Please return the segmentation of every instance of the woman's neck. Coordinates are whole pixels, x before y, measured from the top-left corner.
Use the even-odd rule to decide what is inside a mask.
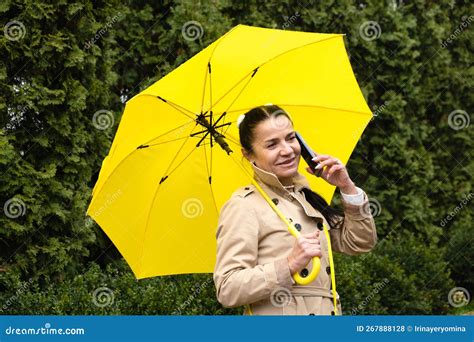
[[[285,187],[294,186],[293,182],[293,178],[279,178],[280,183]]]

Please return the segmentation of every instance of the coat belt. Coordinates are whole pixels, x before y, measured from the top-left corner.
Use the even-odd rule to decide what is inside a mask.
[[[308,297],[312,297],[317,296],[331,298],[332,300],[333,296],[331,290],[320,287],[314,286],[293,286],[291,290],[292,295],[297,296]],[[337,299],[339,299],[339,294],[337,294]]]

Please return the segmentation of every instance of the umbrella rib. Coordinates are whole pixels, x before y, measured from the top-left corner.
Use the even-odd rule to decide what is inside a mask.
[[[210,184],[212,177],[211,179],[212,175],[210,173],[209,169],[209,165],[207,159],[207,154],[205,144],[203,144],[204,154],[206,162],[206,168],[209,182]],[[212,147],[211,149],[211,154],[212,152]]]
[[[243,89],[247,86],[249,82],[253,77],[258,69],[259,68],[256,68],[250,73],[246,75],[233,86],[225,93],[213,104],[211,104],[211,107],[216,105],[226,96],[233,90],[241,83],[250,75],[251,77],[244,86]],[[242,89],[241,91],[237,96],[237,97],[241,95]],[[235,101],[236,99],[230,104],[232,105]],[[229,105],[228,110],[230,107]],[[227,111],[223,112],[226,113]]]
[[[157,98],[173,107],[173,108],[177,110],[188,117],[192,120],[194,120],[194,118],[185,113],[183,110],[185,110],[194,115],[194,113],[179,105],[169,100],[167,100],[159,96],[157,96]]]
[[[211,60],[217,48],[226,36],[227,36],[233,31],[240,25],[237,25],[230,30],[221,37],[216,43],[209,57],[205,73],[205,79],[203,89],[202,99],[201,108],[201,113],[203,113],[204,101],[206,85],[207,75],[211,73]],[[211,105],[212,103],[212,94],[211,96]],[[212,91],[212,90],[213,89],[209,90]],[[212,104],[211,107],[212,109]]]
[[[208,70],[208,68],[206,68],[204,82],[202,95],[201,106],[201,114],[203,111],[204,104],[205,92],[207,82]],[[209,65],[210,65],[209,61],[208,64]]]
[[[191,136],[192,135],[188,135],[185,140],[176,153],[175,153],[173,158],[165,172],[164,171],[165,176],[160,180],[160,184],[170,175],[175,171],[178,166],[182,164],[187,157],[196,149],[196,147],[192,150],[190,154],[188,154],[183,161],[179,163],[177,167],[175,168],[168,174],[168,172],[176,159],[179,155],[180,152]],[[191,132],[192,133],[197,126],[197,123]]]
[[[210,164],[209,181],[210,185],[212,182],[212,169],[213,163],[212,165],[213,159],[213,151],[212,140],[212,136],[210,142],[211,140],[210,157]],[[206,151],[206,149],[204,146],[204,150]],[[206,165],[207,163],[207,158],[206,160]],[[212,192],[212,188],[211,186],[211,190]]]
[[[162,97],[157,95],[147,94],[138,94],[137,97],[140,96],[150,96],[154,98],[155,99],[160,100],[168,104],[175,109],[181,113],[185,115],[189,118],[194,121],[194,117],[190,116],[189,115],[185,113],[185,111],[191,114],[192,115],[196,115],[192,111],[188,109]]]
[[[232,142],[241,148],[242,147],[240,143],[239,139],[238,139],[234,137],[229,133],[226,132],[229,130],[230,126],[227,126],[227,127],[223,135],[227,138]]]
[[[184,143],[183,143],[178,151],[175,155],[173,159],[165,172],[166,177],[162,177],[156,188],[154,192],[153,198],[150,204],[150,206],[145,224],[143,236],[141,241],[145,241],[144,237],[145,238],[151,214],[151,209],[156,198],[159,190],[163,181],[177,169],[192,153],[196,148],[195,146],[193,149],[176,167],[167,175],[166,174],[177,157],[180,151],[188,140],[190,136],[188,136]],[[141,267],[144,254],[145,246],[143,242],[142,247],[142,249],[139,263],[139,267]],[[193,129],[193,130],[197,127],[197,123]]]
[[[187,114],[186,112],[191,113],[189,114],[194,115],[196,114],[186,108],[179,105],[175,103],[160,96],[149,94],[144,94],[140,95],[140,94],[136,96],[150,96],[165,103],[166,103],[178,111],[192,120],[195,121],[195,119],[194,117]]]
[[[237,100],[243,92],[253,78],[258,69],[258,68],[254,70],[254,72],[248,80],[246,84],[245,84],[237,95],[231,103],[224,112],[224,113],[228,113],[227,112],[231,107]],[[225,116],[224,118],[224,123],[225,121]]]
[[[149,142],[159,138],[160,137],[170,133],[175,130],[180,129],[186,125],[190,124],[192,122],[188,122],[178,127],[164,133],[154,138],[143,144],[142,144],[135,149],[128,153],[114,168],[109,174],[106,181],[104,183],[101,188],[104,186],[107,181],[115,172],[117,168],[135,152],[139,149],[149,147],[149,145],[147,145]],[[184,137],[183,138],[179,138],[179,139],[183,139]],[[150,145],[153,146],[155,145]],[[98,188],[97,191],[99,190]]]
[[[152,144],[142,145],[138,148],[152,147],[168,143],[184,139],[188,138],[186,137],[182,137],[178,138],[162,142],[154,143]]]
[[[210,156],[210,177],[209,175],[210,179],[210,183],[212,183],[212,174],[213,158],[213,151],[212,147],[213,147],[211,143]]]
[[[210,166],[208,165],[206,148],[204,145],[204,148],[203,146],[206,163],[206,166],[208,173],[209,186],[211,194],[215,209],[216,209],[216,213],[218,213],[217,203],[216,203],[214,194],[212,186],[212,148],[211,146],[210,153]]]
[[[209,90],[210,102],[211,106],[209,110],[210,112],[210,127],[213,127],[213,119],[212,100],[212,80],[211,65],[209,61],[208,65],[209,77]],[[212,141],[213,137],[212,133],[210,136],[210,142],[212,148],[213,143]]]
[[[309,105],[301,104],[303,105],[289,104],[278,104],[279,106],[290,107],[308,107],[325,109],[337,111],[341,111],[356,114],[362,115],[366,115],[369,113],[365,112],[361,112],[352,110],[337,108],[323,106]],[[243,108],[245,109],[240,108],[240,109],[229,110],[228,113],[239,112],[244,112],[248,111],[253,108]]]
[[[229,109],[235,102],[240,96],[250,82],[253,78],[253,77],[258,70],[258,68],[253,71],[253,72],[250,78],[248,79],[246,84],[245,84],[237,95],[228,107],[227,109]],[[210,90],[211,101],[210,118],[210,125],[212,128],[213,124],[212,120],[213,115],[212,106],[212,90]],[[226,109],[219,117],[215,123],[214,124],[215,126],[223,117],[224,121],[224,125],[225,123],[225,119],[227,111]],[[211,134],[210,139],[211,145],[212,147],[212,140],[213,136]],[[209,84],[211,85],[211,75]]]
[[[168,178],[181,164],[183,164],[186,159],[196,150],[197,146],[195,146],[187,156],[172,170],[171,170],[169,174],[167,174],[163,180],[163,177],[161,182],[165,180],[164,179]],[[174,159],[176,159],[175,157]]]
[[[157,145],[155,144],[151,144],[150,143],[155,140],[172,132],[178,130],[182,129],[184,126],[189,125],[189,124],[194,122],[194,120],[193,120],[170,130],[151,139],[144,143],[140,145],[141,148],[151,146]],[[183,139],[186,137],[181,137],[183,138],[173,139],[175,140],[166,141],[169,142],[174,141],[179,139]],[[157,144],[161,144],[162,143],[157,143]],[[166,142],[162,142],[165,143],[167,143]],[[150,145],[148,145],[149,143]]]
[[[221,134],[226,138],[227,138],[232,142],[238,146],[241,147],[240,140],[234,137],[229,133],[227,133],[232,123],[236,123],[236,121],[230,121],[232,122],[225,123],[216,127],[216,128],[227,127],[222,129],[220,133]],[[224,112],[215,123],[216,124],[220,121],[223,116],[225,121],[225,115],[223,115],[227,112]]]
[[[263,62],[246,75],[219,98],[216,102],[211,104],[211,107],[214,107],[226,96],[239,84],[250,75],[253,77],[258,69],[268,63],[277,58],[282,56],[283,55],[296,50],[302,48],[306,47],[310,45],[319,43],[324,42],[328,40],[335,39],[340,37],[344,35],[341,34],[317,41],[305,44],[285,51]],[[212,54],[211,57],[212,59]]]

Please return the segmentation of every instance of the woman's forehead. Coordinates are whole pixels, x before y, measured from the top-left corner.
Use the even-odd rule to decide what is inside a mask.
[[[294,132],[293,126],[290,120],[284,115],[277,116],[273,116],[259,123],[255,128],[254,133],[256,140],[263,141],[274,139],[284,138],[290,133]]]

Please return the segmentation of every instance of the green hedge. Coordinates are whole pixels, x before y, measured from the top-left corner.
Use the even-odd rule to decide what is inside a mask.
[[[18,218],[0,214],[0,305],[9,304],[5,312],[29,314],[167,314],[171,313],[196,314],[241,313],[240,309],[224,311],[216,301],[210,275],[170,276],[136,282],[117,251],[99,227],[84,216],[103,158],[107,154],[122,112],[124,102],[160,78],[239,23],[292,30],[346,33],[346,43],[355,74],[370,106],[376,115],[360,140],[348,165],[351,176],[369,195],[375,207],[379,244],[371,254],[357,257],[336,256],[338,286],[346,314],[442,314],[453,312],[447,297],[452,288],[461,286],[473,293],[472,205],[473,139],[469,124],[472,101],[473,4],[466,1],[433,2],[429,1],[255,1],[135,1],[125,4],[117,0],[69,2],[6,1],[0,5],[3,26],[20,21],[16,37],[0,36],[0,206],[13,202],[20,206]],[[181,34],[182,25],[193,19],[203,26],[203,36],[193,41],[186,41]],[[92,293],[101,286],[110,289],[114,296],[114,304],[102,307],[92,303]],[[96,129],[92,118],[99,111],[106,111],[112,121],[107,129]],[[368,23],[380,33],[372,39],[362,32]],[[334,204],[341,204],[337,195]]]

